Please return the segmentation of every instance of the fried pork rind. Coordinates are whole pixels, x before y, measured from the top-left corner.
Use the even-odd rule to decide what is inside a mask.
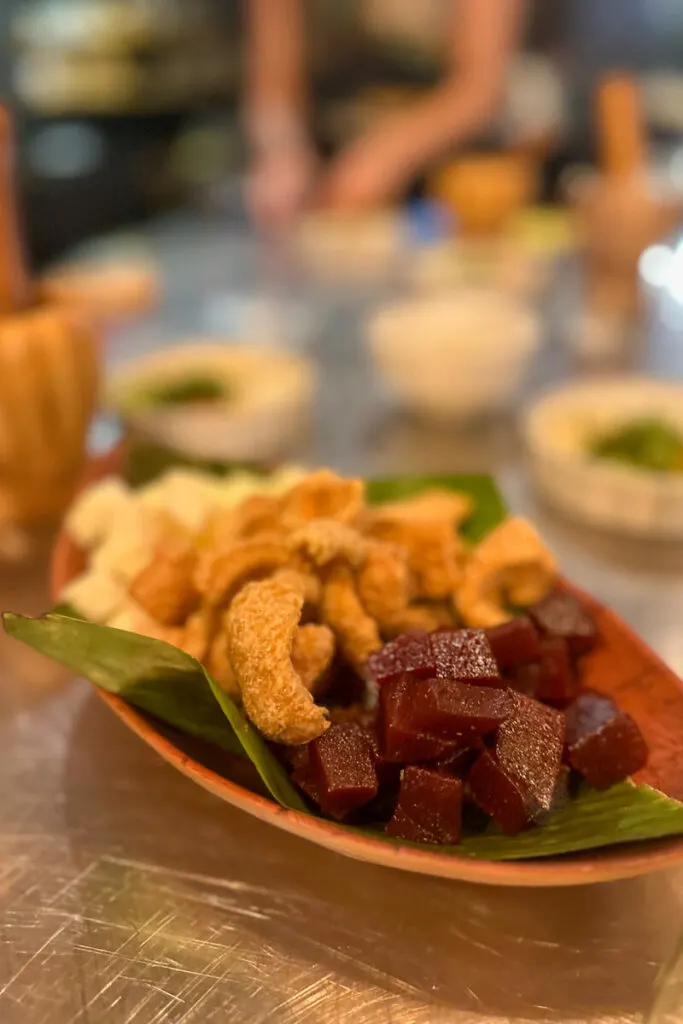
[[[413,521],[427,520],[433,522],[447,522],[454,530],[471,515],[473,508],[473,501],[468,495],[444,489],[435,488],[426,490],[412,497],[380,505],[373,513],[375,520],[397,519]]]
[[[506,609],[506,600],[516,605],[527,605],[542,599],[555,585],[557,578],[557,566],[554,558],[532,525],[525,519],[516,517],[505,521],[493,531],[474,549],[465,567],[461,584],[456,594],[456,608],[463,621],[470,627],[483,627],[494,626],[510,619],[513,615]]]
[[[189,542],[168,542],[156,550],[151,562],[136,576],[129,588],[130,597],[155,620],[165,626],[180,626],[199,603],[199,594],[192,580],[197,559],[196,548]]]
[[[217,627],[217,617],[214,610],[202,607],[191,614],[180,631],[176,644],[183,651],[198,661],[202,662],[207,658]]]
[[[295,561],[292,565],[275,572],[272,578],[303,592],[305,608],[315,609],[319,606],[322,595],[322,583],[319,577],[309,570],[308,566],[302,566]]]
[[[279,580],[269,579],[246,584],[233,602],[227,616],[227,630],[230,660],[237,679],[245,711],[260,732],[270,740],[291,745],[303,744],[320,736],[329,725],[325,709],[316,705],[293,666],[291,653],[304,602],[303,592]]]
[[[294,530],[313,519],[331,519],[341,523],[354,524],[364,505],[365,483],[359,479],[344,479],[326,468],[308,476],[281,499],[281,521],[288,530]]]
[[[366,612],[382,626],[393,621],[405,611],[408,605],[410,596],[410,575],[408,566],[406,549],[396,545],[379,541],[372,541],[367,544],[365,561],[356,576],[356,581],[358,596]]]
[[[412,631],[419,631],[432,632],[441,628],[452,628],[454,624],[453,616],[447,609],[445,602],[435,602],[431,604],[427,603],[409,605],[391,618],[386,619],[382,626],[382,633],[387,639],[391,639],[404,633]]]
[[[274,497],[257,493],[247,498],[236,507],[216,510],[209,514],[202,530],[199,541],[201,547],[221,551],[226,549],[240,541],[259,538],[266,536],[272,539],[285,534],[280,522],[278,502]]]
[[[223,620],[218,631],[211,644],[206,661],[207,670],[216,681],[237,704],[241,703],[242,698],[238,682],[231,663],[227,625],[227,613],[224,613]]]
[[[379,648],[382,643],[377,622],[367,614],[358,596],[353,572],[346,565],[338,564],[330,569],[324,581],[321,608],[321,617],[334,633],[341,651],[344,656],[360,675],[364,674],[366,663],[369,655]]]
[[[214,607],[226,606],[238,592],[243,585],[251,581],[264,578],[287,565],[290,556],[288,548],[283,541],[255,539],[241,542],[224,551],[203,553],[198,563],[194,577],[195,586],[207,604]]]
[[[335,652],[335,637],[329,627],[321,624],[311,623],[298,626],[294,636],[291,655],[292,663],[304,686],[315,694],[317,685],[321,680],[330,666]]]
[[[462,541],[449,523],[443,520],[378,519],[368,527],[368,534],[374,538],[406,548],[411,577],[411,596],[417,600],[440,600],[449,598],[459,583],[461,577]]]
[[[315,566],[322,568],[337,560],[343,560],[353,566],[359,566],[364,559],[368,546],[366,539],[352,527],[332,519],[312,519],[306,524],[293,532],[289,539],[289,546],[294,553],[301,555]]]

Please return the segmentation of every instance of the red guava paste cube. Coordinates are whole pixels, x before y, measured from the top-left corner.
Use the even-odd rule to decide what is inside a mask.
[[[575,656],[583,654],[595,645],[597,636],[597,627],[592,617],[576,596],[563,590],[555,590],[541,601],[528,609],[528,613],[540,631],[547,636],[560,637],[567,641],[571,654]]]
[[[430,764],[433,769],[460,777],[464,779],[472,765],[485,748],[482,739],[473,740],[471,744],[450,754],[438,759]]]
[[[370,656],[367,663],[367,670],[371,679],[378,684],[384,684],[392,681],[401,676],[410,676],[414,678],[429,678],[435,674],[435,665],[430,636],[423,632],[412,632],[400,636],[386,644]]]
[[[570,765],[595,789],[605,789],[626,779],[645,765],[648,754],[647,745],[636,723],[626,712],[619,710],[610,699],[594,691],[584,691],[566,710],[566,755]]]
[[[431,735],[415,726],[413,710],[414,706],[413,697],[416,682],[408,677],[402,677],[382,686],[380,693],[379,718],[379,738],[380,758],[385,761],[404,764],[428,761],[447,755],[463,744]]]
[[[545,824],[549,818],[565,809],[570,801],[571,771],[569,767],[563,764],[560,768],[550,808],[547,810],[541,810],[535,813],[532,817],[534,824],[541,825]]]
[[[453,845],[459,843],[461,834],[463,785],[460,779],[427,768],[412,766],[403,770],[397,805],[392,818],[386,826],[386,835],[415,842]]]
[[[511,690],[510,694],[513,705],[512,711],[498,729],[495,747],[495,757],[499,767],[520,792],[529,818],[539,811],[548,810],[551,805],[562,761],[565,733],[564,714],[524,695]]]
[[[490,815],[506,834],[515,835],[522,830],[528,819],[527,807],[522,793],[512,778],[499,764],[491,753],[485,751],[475,762],[467,777],[469,791],[477,806]]]
[[[431,674],[440,679],[450,679],[473,684],[484,685],[502,686],[501,676],[489,642],[483,630],[475,629],[462,629],[432,633],[431,640],[435,664],[435,672]]]
[[[513,709],[512,699],[508,691],[490,686],[478,686],[449,679],[431,679],[413,683],[412,718],[417,730],[458,742],[463,745],[478,737],[491,733],[503,722]]]
[[[485,632],[495,658],[500,669],[505,670],[515,667],[519,664],[536,661],[540,656],[540,638],[536,627],[528,616],[519,616],[497,626],[488,628]]]
[[[527,696],[536,698],[540,679],[541,667],[539,662],[525,664],[520,665],[511,671],[508,682],[511,688]]]
[[[548,636],[541,639],[541,648],[537,686],[534,696],[539,700],[554,703],[566,703],[574,699],[578,691],[578,681],[570,657],[569,649],[566,640],[560,637]]]
[[[535,805],[538,809],[546,809],[550,807],[561,764],[565,737],[565,721],[562,713],[522,694],[510,690],[510,695],[513,706],[511,712],[498,729],[495,749],[498,762],[518,784],[529,806]]]
[[[300,772],[294,772],[293,779],[318,804],[323,812],[333,817],[343,817],[367,803],[377,795],[378,783],[371,747],[367,734],[357,724],[348,723],[330,726],[326,732],[308,745],[310,751],[308,765]]]

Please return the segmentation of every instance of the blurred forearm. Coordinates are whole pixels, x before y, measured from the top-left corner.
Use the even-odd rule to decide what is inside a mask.
[[[396,124],[397,140],[399,129],[413,142],[405,148],[407,155],[413,152],[418,163],[424,165],[484,127],[496,113],[503,97],[509,60],[514,51],[522,21],[525,0],[462,0],[453,7],[449,69],[445,78],[433,91],[406,113],[401,130]]]
[[[295,142],[303,135],[307,110],[307,94],[302,0],[247,0],[247,26],[248,42],[244,105],[245,128],[251,144],[257,150],[273,144]]]

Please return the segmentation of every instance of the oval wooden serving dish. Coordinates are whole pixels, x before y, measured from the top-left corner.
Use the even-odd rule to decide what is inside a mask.
[[[584,884],[637,876],[683,862],[683,837],[614,846],[598,851],[537,860],[497,862],[460,858],[407,846],[394,846],[344,829],[334,823],[282,808],[267,798],[204,766],[184,748],[183,737],[169,739],[155,722],[119,698],[96,687],[99,696],[130,729],[174,767],[223,800],[275,826],[341,854],[361,860],[418,873],[493,885],[528,886],[559,886]],[[679,755],[683,730],[683,692],[680,681],[618,617],[583,593],[579,594],[598,621],[603,643],[584,660],[585,682],[611,695],[638,721],[650,748],[649,766],[637,776],[637,781],[648,783],[683,801],[683,758]],[[51,570],[51,585],[55,601],[64,584],[83,569],[84,556],[64,531],[54,546]],[[116,449],[90,465],[83,484],[119,470],[122,450]]]

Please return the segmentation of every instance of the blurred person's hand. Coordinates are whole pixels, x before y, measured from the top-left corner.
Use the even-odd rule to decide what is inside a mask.
[[[289,227],[302,211],[311,194],[317,163],[313,149],[303,140],[261,148],[255,155],[250,170],[247,186],[247,196],[251,215],[259,228],[266,231],[279,231]]]
[[[321,182],[316,194],[316,201],[325,207],[342,212],[352,213],[379,206],[396,197],[410,177],[411,169],[401,158],[391,133],[380,128],[363,136],[353,142],[336,157]]]

